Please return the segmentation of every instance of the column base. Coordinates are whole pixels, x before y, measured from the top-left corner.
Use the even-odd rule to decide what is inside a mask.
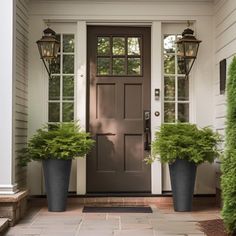
[[[14,185],[0,185],[0,195],[9,195],[17,193],[19,191],[18,188],[17,184],[12,184]]]
[[[28,190],[22,190],[24,191],[20,191],[14,194],[8,194],[10,195],[3,194],[5,195],[0,194],[0,207],[1,217],[6,218],[8,218],[10,223],[10,226],[14,226],[25,214],[27,209],[27,204]]]

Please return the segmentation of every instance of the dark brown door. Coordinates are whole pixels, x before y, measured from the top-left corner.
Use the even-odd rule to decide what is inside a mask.
[[[88,106],[87,110],[88,114],[88,128],[92,135],[96,141],[96,146],[87,158],[87,192],[151,192],[151,179],[150,166],[144,163],[144,159],[148,152],[145,147],[145,143],[150,137],[149,130],[143,131],[150,125],[148,119],[148,113],[144,114],[145,111],[150,111],[150,38],[150,28],[142,27],[120,27],[90,26],[88,30],[87,40],[88,46]]]

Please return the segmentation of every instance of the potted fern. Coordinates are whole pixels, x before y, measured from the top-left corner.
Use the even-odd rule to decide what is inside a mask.
[[[51,125],[44,125],[43,128],[37,130],[35,135],[29,140],[27,147],[20,151],[19,160],[20,165],[25,166],[31,161],[42,161],[48,205],[48,210],[57,212],[61,211],[65,211],[67,195],[68,190],[72,159],[76,157],[84,157],[89,152],[92,147],[94,142],[91,138],[89,133],[84,132],[77,123],[72,122],[70,123],[59,123]]]
[[[206,161],[212,163],[215,158],[219,156],[220,152],[218,145],[221,139],[219,135],[207,127],[200,129],[194,124],[184,123],[179,123],[175,124],[161,124],[160,131],[156,132],[154,141],[152,143],[152,155],[146,159],[149,164],[157,158],[163,163],[168,163],[170,172],[171,184],[173,196],[174,207],[175,211],[191,211],[197,165],[198,165]]]

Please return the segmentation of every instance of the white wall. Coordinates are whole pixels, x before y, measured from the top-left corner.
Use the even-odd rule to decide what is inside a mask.
[[[14,194],[15,191],[17,191],[17,186],[15,183],[13,149],[14,148],[13,141],[14,137],[13,130],[13,124],[14,84],[15,74],[14,76],[15,64],[15,50],[14,52],[15,44],[15,11],[16,5],[14,1],[5,0],[1,2],[0,15],[0,21],[4,23],[2,30],[2,35],[4,35],[1,40],[0,47],[0,69],[1,73],[0,82],[1,80],[0,93],[1,98],[0,101],[0,108],[1,112],[0,119],[0,151],[1,155],[0,162],[0,194]]]
[[[220,95],[219,76],[219,62],[223,59],[227,59],[227,65],[228,65],[233,55],[236,55],[236,0],[219,0],[215,1],[214,10],[214,16],[215,32],[214,36],[215,40],[215,49],[214,54],[215,52],[214,71],[214,83],[215,107],[216,105],[215,112],[215,128],[224,135],[225,122],[226,104],[225,95]]]
[[[215,0],[214,7],[214,22],[215,28],[214,37],[215,41],[214,56],[215,59],[214,64],[214,101],[215,105],[214,118],[214,124],[217,131],[223,135],[225,134],[226,110],[226,99],[225,94],[220,95],[219,74],[219,62],[224,59],[228,60],[227,61],[227,67],[229,66],[232,59],[236,54],[236,0]],[[219,164],[216,164],[216,167],[219,168]]]
[[[15,75],[15,91],[14,122],[14,134],[15,138],[14,153],[15,157],[17,157],[16,151],[24,147],[27,141],[27,133],[28,111],[28,50],[28,35],[29,19],[28,10],[29,0],[16,0],[16,30],[15,35],[16,39],[15,58],[16,62]],[[15,165],[15,175],[16,181],[20,187],[26,186],[26,172],[24,168],[19,168],[18,163],[16,158]]]
[[[48,19],[52,21],[63,22],[77,22],[78,20],[85,21],[89,24],[104,24],[111,23],[122,24],[126,22],[135,23],[143,23],[151,25],[153,21],[160,22],[186,22],[190,20],[194,21],[196,30],[197,37],[203,41],[200,47],[198,58],[192,72],[193,81],[192,82],[192,94],[193,98],[191,108],[192,121],[201,126],[212,125],[214,120],[213,113],[213,89],[212,85],[213,61],[213,28],[212,15],[213,5],[209,2],[188,2],[180,1],[178,4],[176,1],[162,2],[117,2],[113,3],[105,2],[99,2],[59,1],[32,1],[30,5],[29,55],[29,136],[46,121],[46,83],[43,78],[44,74],[44,69],[38,55],[35,41],[40,38],[44,27],[44,20]],[[209,166],[203,166],[199,168],[198,180],[196,186],[196,193],[214,193],[215,189],[214,182],[215,177],[213,168]],[[38,163],[32,163],[29,169],[29,183],[31,194],[40,194],[42,184],[41,179],[41,170]],[[162,54],[158,56],[162,59]],[[163,78],[157,77],[161,80]]]
[[[1,113],[0,120],[0,151],[1,155],[0,162],[0,193],[5,194],[13,194],[18,191],[21,187],[25,187],[26,179],[25,169],[19,167],[17,159],[17,150],[25,146],[27,137],[27,74],[28,60],[27,62],[28,48],[28,0],[6,0],[1,2],[0,21],[4,23],[2,29],[2,36],[0,47],[0,64],[1,78],[0,97],[1,95],[0,104]]]

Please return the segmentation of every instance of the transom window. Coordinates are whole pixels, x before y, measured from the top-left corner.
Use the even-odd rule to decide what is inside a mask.
[[[97,75],[100,76],[142,76],[142,41],[141,37],[119,36],[102,36],[97,38]]]
[[[48,103],[48,122],[69,122],[74,120],[74,59],[75,55],[74,44],[74,35],[70,34],[61,34],[57,36],[57,40],[60,41],[60,51],[57,58],[56,62],[52,64],[51,68],[52,72],[51,80],[49,78]]]
[[[175,42],[181,35],[170,34],[172,35],[164,35],[164,40],[163,44],[164,48],[164,123],[174,123],[178,121],[181,122],[189,122],[189,80],[185,77],[184,72],[184,63],[182,59],[177,56],[177,50]]]

